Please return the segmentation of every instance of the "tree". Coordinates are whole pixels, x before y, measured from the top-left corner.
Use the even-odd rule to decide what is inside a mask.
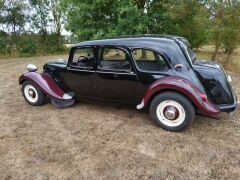
[[[220,47],[223,46],[225,50],[226,56],[227,54],[226,61],[228,61],[231,55],[236,48],[239,42],[240,38],[240,2],[233,0],[221,0],[217,1],[205,0],[205,6],[209,13],[211,17],[212,30],[211,28],[213,38],[215,45],[215,50],[212,56],[212,60],[216,60]]]
[[[61,42],[61,35],[62,25],[64,21],[64,15],[61,3],[63,2],[59,0],[49,0],[49,5],[51,13],[52,13],[54,25],[55,25],[55,32],[57,36],[58,41],[57,45],[58,43],[58,48],[60,49],[62,47]]]
[[[66,11],[68,20],[66,28],[71,31],[75,34],[81,39],[97,38],[101,37],[121,35],[143,34],[147,33],[158,32],[159,22],[156,22],[156,18],[160,18],[161,14],[156,15],[151,7],[151,4],[156,4],[157,0],[131,0],[133,1],[125,0],[102,0],[94,1],[84,0],[80,1],[76,0],[65,0],[64,6]],[[160,10],[157,11],[160,12]],[[154,17],[151,16],[154,15]]]
[[[225,16],[222,21],[223,27],[225,27],[225,30],[223,34],[222,32],[223,40],[223,46],[225,50],[226,58],[225,60],[228,62],[233,52],[237,47],[240,41],[240,2],[238,2],[238,4],[234,1],[229,1],[225,10]]]
[[[5,25],[8,29],[8,30],[12,35],[12,46],[13,50],[16,50],[17,46],[17,40],[18,34],[22,31],[23,31],[25,23],[26,22],[28,17],[25,12],[26,8],[26,5],[24,1],[16,0],[10,0],[6,1],[3,1],[3,3],[1,3],[3,7],[2,6],[1,17],[1,23]]]
[[[64,5],[68,20],[67,25],[67,29],[71,31],[78,36],[82,40],[86,39],[120,35],[147,34],[145,33],[160,34],[164,33],[169,34],[174,34],[187,37],[195,48],[203,43],[207,38],[208,34],[206,30],[208,19],[207,13],[204,7],[198,1],[194,0],[189,1],[187,0],[180,0],[176,1],[170,0],[131,0],[133,1],[125,0],[102,0],[94,1],[84,0],[80,1],[76,0],[65,0]]]
[[[31,23],[33,26],[32,28],[33,32],[38,32],[41,38],[40,39],[40,43],[41,41],[43,51],[47,53],[48,52],[47,37],[48,33],[47,29],[49,20],[50,22],[49,13],[49,9],[48,4],[49,6],[49,1],[47,0],[29,0],[29,2],[33,10],[34,10],[32,15],[31,18]]]

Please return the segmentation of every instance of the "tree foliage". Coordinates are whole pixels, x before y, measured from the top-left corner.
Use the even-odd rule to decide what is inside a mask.
[[[22,53],[28,53],[32,54],[40,52],[50,53],[54,51],[61,51],[63,42],[61,34],[64,26],[68,30],[73,33],[74,39],[83,40],[113,36],[143,34],[172,34],[186,37],[194,47],[198,47],[210,41],[214,42],[216,48],[213,57],[215,60],[220,48],[223,47],[228,59],[239,43],[240,39],[240,2],[235,0],[80,0],[0,0],[0,27],[2,31],[0,41],[7,44],[1,47],[7,52],[7,47],[12,47],[15,43],[16,48]]]
[[[194,46],[199,46],[206,40],[207,34],[206,28],[208,19],[208,15],[204,7],[197,1],[178,0],[178,2],[171,0],[137,0],[133,1],[125,0],[100,0],[94,1],[84,0],[80,1],[76,0],[64,0],[68,19],[67,26],[68,29],[76,34],[80,39],[84,39],[104,37],[114,35],[138,34],[153,33],[167,33],[179,35],[187,37],[191,41]]]
[[[217,57],[218,52],[221,46],[223,46],[227,55],[226,61],[227,60],[228,61],[230,57],[230,56],[239,44],[240,42],[240,2],[235,0],[226,0],[228,1],[222,0],[216,1],[208,0],[204,0],[205,6],[209,13],[211,18],[210,20],[211,24],[210,29],[211,27],[211,34],[213,38],[213,40],[215,44],[215,51],[212,57],[214,61]]]

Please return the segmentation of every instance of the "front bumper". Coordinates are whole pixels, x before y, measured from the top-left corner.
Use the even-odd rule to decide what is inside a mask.
[[[229,104],[218,105],[218,107],[221,112],[228,112],[229,113],[236,110],[239,105],[239,103],[237,99],[237,97],[235,93],[233,93],[234,101],[234,103],[229,105]]]

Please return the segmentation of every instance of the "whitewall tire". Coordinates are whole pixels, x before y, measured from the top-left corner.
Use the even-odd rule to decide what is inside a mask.
[[[24,97],[27,102],[32,105],[36,106],[40,106],[44,104],[46,97],[44,93],[40,90],[38,86],[34,84],[30,81],[24,81],[22,85],[22,89],[21,90]]]
[[[164,129],[175,132],[182,131],[188,127],[193,121],[195,117],[195,109],[191,102],[184,96],[179,93],[175,92],[172,92],[168,91],[170,92],[165,92],[161,93],[155,97],[152,101],[150,105],[150,115],[151,117],[159,127],[161,127]]]

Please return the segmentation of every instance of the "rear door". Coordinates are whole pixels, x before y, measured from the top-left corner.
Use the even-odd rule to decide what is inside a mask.
[[[104,46],[99,49],[98,55],[97,70],[96,72],[97,76],[97,94],[99,98],[104,99],[110,101],[115,101],[133,103],[138,103],[142,100],[139,98],[139,94],[137,88],[139,83],[138,78],[134,70],[131,57],[127,49],[123,47],[111,46]]]

